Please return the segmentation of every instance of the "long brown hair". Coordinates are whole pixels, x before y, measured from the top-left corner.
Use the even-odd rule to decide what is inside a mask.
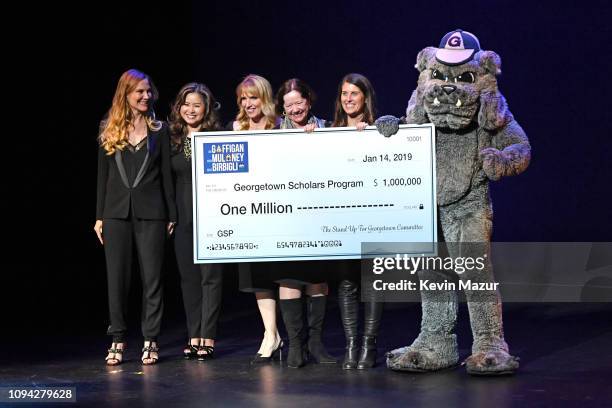
[[[108,155],[114,154],[116,150],[123,150],[126,146],[128,142],[128,134],[134,118],[132,111],[127,100],[127,95],[134,90],[141,81],[147,80],[151,89],[152,95],[148,111],[145,115],[146,122],[149,129],[155,131],[159,130],[162,126],[161,122],[155,119],[155,114],[153,108],[154,103],[158,98],[158,92],[150,77],[144,73],[135,69],[130,69],[122,74],[119,80],[107,117],[102,123],[98,140],[101,146],[106,150]]]
[[[249,94],[254,95],[260,98],[262,102],[262,113],[264,114],[266,121],[265,129],[272,129],[276,124],[277,117],[275,113],[275,108],[273,100],[273,96],[272,88],[268,80],[258,75],[252,74],[248,74],[236,88],[236,95],[239,112],[236,118],[240,130],[248,130],[249,126],[249,118],[241,103],[241,98],[243,94]]]
[[[202,130],[218,130],[221,128],[217,111],[219,109],[219,105],[216,101],[212,93],[207,86],[201,83],[193,82],[185,85],[180,89],[171,107],[171,111],[169,117],[169,127],[173,142],[178,145],[182,144],[184,139],[188,133],[188,127],[184,120],[180,114],[180,110],[189,94],[194,93],[199,94],[203,101],[204,105],[204,116],[199,129]]]
[[[335,106],[334,120],[332,126],[335,127],[340,127],[347,126],[348,120],[347,115],[342,106],[341,101],[342,86],[346,83],[352,84],[358,87],[363,93],[365,98],[363,112],[363,121],[371,125],[375,122],[376,109],[375,106],[376,102],[375,93],[370,81],[363,75],[356,73],[349,73],[343,77],[339,84]]]

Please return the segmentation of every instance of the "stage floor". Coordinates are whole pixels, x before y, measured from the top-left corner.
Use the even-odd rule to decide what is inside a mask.
[[[378,367],[365,371],[343,371],[339,365],[308,365],[301,369],[289,369],[284,362],[253,366],[248,361],[258,348],[262,329],[254,304],[244,311],[223,314],[215,359],[207,362],[186,361],[180,355],[184,341],[184,329],[178,316],[174,323],[168,323],[161,341],[161,361],[155,366],[143,367],[139,362],[141,341],[137,336],[130,339],[125,363],[117,367],[105,367],[103,359],[108,345],[104,336],[57,335],[45,337],[37,344],[34,338],[23,341],[17,335],[9,342],[4,334],[0,371],[0,386],[76,386],[77,404],[49,404],[45,406],[164,407],[221,406],[290,407],[376,407],[380,406],[441,407],[519,407],[612,406],[612,304],[505,304],[505,331],[512,353],[521,357],[521,368],[517,375],[509,377],[483,378],[468,376],[463,367],[438,373],[420,374],[396,373],[384,368],[384,351],[411,343],[418,331],[420,313],[419,305],[387,305],[381,330]],[[338,357],[342,356],[344,339],[335,302],[331,299],[325,335],[329,351]],[[465,306],[461,310],[458,330],[461,359],[468,357],[471,339]],[[41,406],[20,403],[13,406]]]

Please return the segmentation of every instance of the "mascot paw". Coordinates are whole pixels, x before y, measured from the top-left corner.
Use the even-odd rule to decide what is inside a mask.
[[[390,351],[386,355],[387,359],[386,362],[389,369],[397,371],[424,372],[435,371],[455,366],[458,360],[458,356],[449,356],[445,357],[436,352],[432,349],[425,349],[412,346],[407,346]]]
[[[503,151],[493,148],[486,148],[480,151],[480,156],[483,162],[483,169],[485,173],[490,180],[496,181],[500,179],[505,172],[505,168],[507,164],[508,160]]]
[[[397,118],[391,115],[382,116],[375,121],[375,125],[379,133],[386,137],[390,137],[398,132],[399,128],[400,119]]]
[[[491,376],[500,375],[510,375],[515,373],[519,366],[519,358],[511,355],[502,350],[495,350],[497,351],[482,352],[476,353],[467,358],[464,363],[468,374],[475,375]]]

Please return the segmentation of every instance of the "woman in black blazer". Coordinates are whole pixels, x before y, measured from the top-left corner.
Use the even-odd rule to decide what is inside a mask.
[[[157,98],[157,91],[147,74],[133,69],[127,71],[121,76],[107,117],[101,124],[99,138],[96,222],[94,228],[100,242],[104,245],[107,269],[110,322],[107,333],[114,338],[105,361],[109,365],[121,364],[125,346],[128,297],[132,266],[132,255],[135,248],[138,258],[143,289],[142,330],[144,341],[142,364],[155,364],[158,359],[157,338],[159,334],[163,307],[161,276],[166,235],[166,231],[171,232],[176,218],[176,212],[170,166],[170,144],[166,125],[155,119],[153,104]]]
[[[193,253],[192,167],[191,162],[191,132],[219,130],[216,102],[211,92],[205,85],[198,83],[189,83],[181,88],[173,104],[170,116],[169,125],[171,136],[171,165],[175,181],[178,218],[174,234],[175,252],[180,276],[189,340],[183,351],[185,358],[203,361],[213,357],[217,326],[221,306],[222,292],[222,264],[195,265]]]

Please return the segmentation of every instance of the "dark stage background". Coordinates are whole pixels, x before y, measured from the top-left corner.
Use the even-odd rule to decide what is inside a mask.
[[[26,110],[36,113],[24,127],[37,130],[13,146],[7,178],[18,181],[21,199],[13,201],[7,229],[10,245],[4,259],[3,299],[11,304],[2,310],[4,333],[14,333],[18,336],[57,333],[105,333],[107,318],[104,255],[92,229],[95,215],[96,137],[98,122],[109,107],[118,78],[126,69],[137,68],[151,75],[159,90],[158,117],[165,118],[174,95],[184,83],[195,80],[207,83],[221,103],[224,123],[232,119],[236,112],[234,88],[247,73],[257,73],[269,79],[275,88],[287,78],[298,77],[308,81],[320,97],[314,109],[317,115],[331,119],[336,88],[341,77],[348,72],[362,72],[372,81],[377,93],[379,114],[402,115],[418,75],[414,67],[417,52],[426,46],[437,46],[443,34],[458,27],[477,34],[484,49],[496,51],[502,58],[502,75],[498,82],[513,114],[528,134],[533,148],[533,162],[525,174],[492,185],[495,214],[494,237],[496,241],[611,241],[610,191],[612,130],[608,100],[612,86],[610,75],[612,6],[606,1],[569,2],[489,1],[431,2],[322,1],[298,2],[193,2],[177,0],[161,5],[99,2],[72,8],[39,9],[40,17],[28,24],[40,34],[30,43],[16,33],[13,41],[25,59],[14,63],[28,66],[28,79],[9,78],[29,100]],[[182,321],[180,293],[172,251],[168,255],[166,325]],[[228,273],[224,308],[255,307],[252,296],[237,293],[235,273]],[[136,315],[139,296],[133,296]]]

